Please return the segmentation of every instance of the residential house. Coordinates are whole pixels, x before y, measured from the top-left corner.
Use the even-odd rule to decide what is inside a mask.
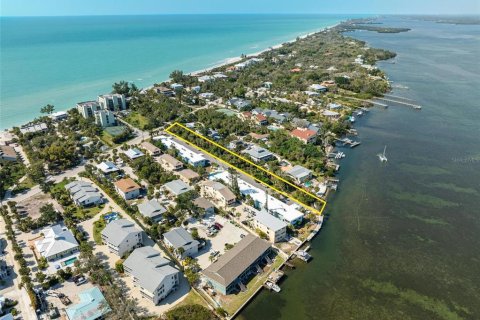
[[[160,252],[148,246],[134,250],[123,263],[125,272],[132,277],[134,286],[139,288],[141,295],[151,301],[156,305],[162,300],[166,298],[170,293],[176,290],[179,285],[180,277],[180,272],[169,264],[172,263],[161,256]]]
[[[126,178],[118,180],[114,183],[115,189],[125,200],[135,199],[136,198],[140,195],[141,187],[134,181],[130,178]]]
[[[162,144],[166,146],[167,148],[172,149],[172,148],[178,151],[179,156],[186,162],[190,164],[195,167],[204,167],[209,165],[209,160],[205,158],[203,154],[195,150],[190,147],[178,142],[172,138],[167,136],[159,136],[154,138],[156,140],[161,140]]]
[[[214,214],[215,212],[215,206],[207,199],[203,197],[198,197],[193,201],[194,205],[198,207],[201,215],[207,215]]]
[[[117,111],[126,110],[127,106],[126,105],[126,100],[124,95],[122,94],[105,94],[107,95],[103,95],[99,96],[97,100],[99,105],[100,105],[101,109],[112,111]]]
[[[204,92],[206,93],[201,93],[199,94],[199,98],[205,100],[213,100],[215,97],[214,93],[208,92]]]
[[[124,150],[124,154],[131,160],[133,160],[144,156],[145,154],[138,149],[136,148],[131,148],[125,151]]]
[[[93,287],[83,291],[78,294],[79,298],[79,303],[71,305],[65,310],[68,320],[90,320],[103,319],[105,315],[111,311],[111,309],[102,293],[98,287]]]
[[[182,84],[174,83],[175,84],[171,84],[170,87],[170,88],[176,92],[179,91],[183,90],[184,86]]]
[[[48,127],[46,123],[38,123],[34,124],[30,124],[19,127],[22,134],[31,133],[37,133],[46,132],[48,129]]]
[[[42,239],[35,241],[35,247],[37,252],[48,261],[65,260],[70,260],[66,258],[76,257],[79,253],[79,244],[70,230],[63,225],[57,224],[43,229],[40,234],[44,234]]]
[[[109,161],[105,161],[95,166],[105,174],[108,174],[113,172],[117,172],[120,170],[113,162]]]
[[[79,113],[85,118],[89,118],[94,117],[94,113],[102,109],[98,102],[96,101],[85,101],[87,102],[83,102],[77,103],[76,107]]]
[[[177,172],[177,173],[181,180],[188,184],[198,181],[201,178],[199,174],[196,172],[190,169],[184,169],[182,170]]]
[[[236,197],[234,193],[226,186],[219,182],[207,180],[200,183],[201,192],[202,196],[211,198],[220,203],[223,207],[227,207],[233,205],[236,201]]]
[[[267,161],[273,158],[273,154],[268,150],[264,148],[254,145],[242,151],[244,153],[248,154],[255,162],[266,161]]]
[[[340,113],[334,111],[328,110],[323,110],[322,113],[322,115],[328,118],[336,120],[334,119],[337,119],[341,117]]]
[[[173,90],[169,88],[163,86],[159,86],[157,87],[153,87],[152,90],[158,94],[162,94],[167,97],[173,97],[175,94]]]
[[[285,172],[290,176],[298,183],[303,183],[308,180],[312,178],[312,171],[304,167],[299,165],[296,165],[290,169]]]
[[[177,197],[178,196],[189,191],[193,190],[191,187],[181,180],[173,180],[163,185],[162,188]]]
[[[167,170],[173,171],[182,169],[183,167],[183,163],[175,158],[168,154],[162,154],[158,159],[161,165]]]
[[[176,227],[178,228],[173,228],[169,231],[163,234],[163,240],[166,245],[171,248],[178,258],[183,259],[188,256],[188,257],[192,257],[198,252],[199,242],[192,237],[185,229],[181,227]]]
[[[68,117],[68,113],[64,111],[57,111],[59,112],[55,112],[49,115],[48,117],[54,121],[59,121],[66,120]]]
[[[0,160],[7,161],[17,161],[17,154],[14,148],[10,146],[6,146],[2,145],[0,147]]]
[[[153,156],[157,156],[161,154],[161,150],[158,147],[147,141],[145,141],[141,143],[141,147],[146,150],[149,155]]]
[[[262,211],[257,211],[255,216],[252,222],[254,228],[259,230],[263,232],[267,235],[270,242],[275,243],[280,242],[285,240],[287,236],[287,224],[283,221],[277,218],[269,213],[265,210],[260,210]]]
[[[316,139],[317,135],[317,131],[311,130],[304,128],[298,128],[290,132],[290,136],[297,138],[306,144],[309,143],[313,143]]]
[[[103,196],[101,192],[89,182],[83,181],[74,181],[65,185],[65,189],[70,193],[70,197],[76,205],[84,207],[92,206],[100,204],[104,202]]]
[[[117,123],[115,118],[114,113],[109,110],[100,110],[94,112],[95,122],[98,126],[105,127],[116,126]]]
[[[309,86],[309,88],[315,91],[320,92],[325,92],[329,89],[327,87],[319,84],[313,84]]]
[[[253,115],[250,111],[243,111],[245,112],[238,113],[238,116],[241,120],[246,121],[251,120],[251,119]]]
[[[162,220],[163,220],[163,214],[167,211],[165,207],[164,207],[155,199],[145,201],[137,206],[139,211],[142,216],[149,218],[154,222],[156,223]]]
[[[250,107],[251,106],[251,102],[242,98],[238,98],[237,97],[229,99],[227,103],[233,107],[237,108],[239,110],[244,110]]]
[[[198,81],[201,83],[210,82],[208,81],[213,81],[215,78],[213,76],[209,75],[206,75],[198,77]]]
[[[101,233],[103,243],[107,245],[109,251],[121,257],[130,252],[134,249],[143,246],[144,231],[136,227],[134,223],[126,219],[120,219],[118,220],[114,220],[107,224]]]
[[[266,117],[262,114],[256,114],[254,118],[254,122],[258,125],[267,125],[268,123],[268,121]]]
[[[270,252],[272,248],[268,242],[253,235],[248,234],[231,249],[227,251],[215,262],[201,272],[209,284],[217,291],[224,295],[239,291],[253,275],[257,273],[258,267]]]

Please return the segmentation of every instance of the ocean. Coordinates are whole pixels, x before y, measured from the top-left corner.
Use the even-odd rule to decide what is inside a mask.
[[[97,95],[110,92],[112,83],[122,80],[134,82],[140,88],[168,79],[170,72],[176,69],[190,72],[211,67],[242,54],[252,54],[277,44],[292,40],[298,36],[331,26],[352,16],[330,15],[152,15],[148,16],[99,16],[77,17],[0,17],[0,129],[22,124],[39,115],[40,108],[47,104],[54,104],[57,111],[74,107],[77,102],[96,99]]]
[[[364,31],[352,32],[351,36],[366,41],[370,46],[389,49],[398,53],[395,63],[387,62],[379,64],[393,82],[393,95],[409,98],[424,107],[420,112],[409,107],[392,105],[386,109],[375,107],[366,115],[357,119],[358,139],[363,143],[353,150],[345,149],[346,157],[341,163],[339,190],[329,198],[326,210],[328,219],[321,232],[313,241],[311,252],[313,259],[309,264],[299,263],[296,270],[288,271],[280,293],[261,292],[242,313],[239,319],[285,320],[335,319],[480,319],[480,93],[480,25],[454,25],[393,17],[387,17],[380,20],[384,25],[413,28],[410,32],[394,34],[382,34]],[[382,165],[376,155],[382,152],[386,144],[388,163]]]

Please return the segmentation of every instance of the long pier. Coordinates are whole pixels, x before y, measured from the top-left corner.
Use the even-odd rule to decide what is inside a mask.
[[[351,99],[363,102],[365,102],[380,106],[386,108],[388,108],[388,105],[377,101],[361,99],[349,96],[350,97],[346,97],[347,99]]]
[[[413,107],[415,109],[420,109],[423,108],[419,105],[407,102],[400,101],[394,100],[388,98],[382,97],[378,97],[375,99],[377,99],[393,103],[401,104],[402,105]]]

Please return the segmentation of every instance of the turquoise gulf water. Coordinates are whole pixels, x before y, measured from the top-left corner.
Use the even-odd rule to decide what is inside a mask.
[[[39,17],[0,18],[1,36],[0,63],[0,128],[4,129],[30,120],[39,114],[39,109],[46,104],[54,104],[57,110],[63,110],[74,106],[76,102],[94,99],[97,95],[111,91],[112,83],[121,80],[133,81],[141,88],[166,79],[172,70],[177,69],[189,72],[214,66],[229,58],[260,51],[273,45],[294,39],[299,35],[315,31],[335,24],[349,17],[334,15],[153,15],[146,16]]]

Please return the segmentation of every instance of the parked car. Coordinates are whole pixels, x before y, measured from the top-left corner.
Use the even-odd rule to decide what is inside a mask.
[[[221,229],[222,227],[223,229],[223,225],[219,224],[221,223],[215,222],[215,226],[216,226]]]

